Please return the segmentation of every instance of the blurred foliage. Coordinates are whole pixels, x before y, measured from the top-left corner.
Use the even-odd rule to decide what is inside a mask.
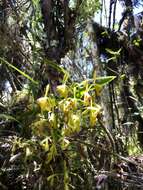
[[[100,10],[101,6],[101,2],[98,0],[87,0],[83,1],[80,7],[80,16],[79,18],[83,21],[88,19],[89,18],[93,17],[96,12]]]
[[[121,182],[121,189],[128,188],[130,183],[138,183],[137,187],[142,186],[142,165],[134,155],[142,154],[143,112],[143,92],[142,41],[142,13],[137,15],[139,28],[134,25],[132,21],[134,17],[133,12],[134,6],[138,6],[143,1],[110,1],[108,10],[106,1],[94,0],[72,0],[68,1],[58,0],[14,0],[7,1],[1,0],[0,5],[0,117],[0,189],[56,190],[85,189],[89,190],[100,189],[117,189],[116,182]],[[115,18],[117,10],[116,2],[122,3],[124,8],[121,20],[117,23]],[[107,28],[95,22],[95,12],[101,21],[105,11],[108,22]],[[110,187],[112,180],[115,188]],[[107,177],[110,182],[107,184]]]

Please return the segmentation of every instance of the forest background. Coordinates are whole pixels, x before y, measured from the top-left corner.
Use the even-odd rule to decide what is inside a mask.
[[[143,134],[143,23],[142,0],[45,0],[0,0],[0,7],[0,167],[0,189],[7,190],[11,189],[46,190],[94,189],[133,189],[143,189],[143,166],[142,162]]]

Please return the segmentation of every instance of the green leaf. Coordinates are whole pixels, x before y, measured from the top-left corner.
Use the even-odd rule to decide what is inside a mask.
[[[51,186],[55,185],[54,184],[54,179],[57,178],[59,177],[57,176],[62,176],[62,174],[58,173],[54,174],[53,174],[49,176],[48,175],[47,181],[49,181]]]
[[[109,54],[117,56],[119,56],[122,49],[121,47],[118,51],[113,51],[110,49],[106,48],[106,50]]]
[[[108,59],[107,58],[107,62],[112,61],[110,60],[115,61],[118,59],[116,58],[118,57],[114,56],[112,57]]]
[[[120,77],[121,80],[125,79],[126,75],[124,74],[123,73]]]
[[[96,80],[96,84],[104,86],[105,85],[112,81],[117,77],[115,76],[107,76],[105,77],[97,77]]]
[[[44,62],[46,64],[50,66],[57,71],[63,73],[64,75],[62,82],[63,83],[65,84],[69,78],[69,73],[61,66],[57,65],[57,63],[52,60],[45,59]]]
[[[0,114],[0,118],[4,119],[17,121],[19,124],[19,121],[12,116],[5,114]]]
[[[63,79],[63,82],[62,83],[66,84],[67,81],[69,77],[69,73],[65,71]]]
[[[45,58],[44,63],[50,66],[56,70],[60,72],[61,72],[65,73],[63,71],[64,69],[60,66],[58,65],[57,64],[57,63],[52,60],[46,59]],[[62,70],[62,69],[63,69],[63,70]]]
[[[4,59],[0,57],[1,62],[4,63],[18,72],[26,78],[33,82],[34,84],[38,84],[38,82],[34,80],[28,75],[24,72],[20,70],[16,67],[8,62]]]
[[[55,173],[57,174],[53,174],[49,176],[48,176],[47,180],[49,181],[54,178],[60,175],[63,175],[61,174]]]

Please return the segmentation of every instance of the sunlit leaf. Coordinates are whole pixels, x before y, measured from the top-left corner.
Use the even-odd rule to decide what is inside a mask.
[[[15,155],[11,156],[11,158],[9,160],[10,163],[12,163],[18,159],[21,155],[23,153],[20,152]]]
[[[123,79],[121,80],[125,79],[126,75],[124,74],[123,73],[120,77],[120,79]]]
[[[46,87],[45,93],[45,97],[49,96],[48,95],[49,90],[50,88],[50,86],[49,83]]]
[[[118,51],[114,51],[110,49],[106,48],[106,50],[109,54],[117,56],[119,56],[122,49],[121,47]]]
[[[112,57],[108,59],[107,58],[107,63],[112,60],[113,61],[117,60],[117,58],[118,57],[114,56]]]

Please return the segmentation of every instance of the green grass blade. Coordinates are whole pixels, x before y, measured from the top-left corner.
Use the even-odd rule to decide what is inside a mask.
[[[0,57],[1,62],[4,63],[18,72],[26,78],[28,79],[35,84],[38,84],[38,82],[34,80],[28,75],[24,72],[20,70],[16,67],[8,62],[4,59]]]

